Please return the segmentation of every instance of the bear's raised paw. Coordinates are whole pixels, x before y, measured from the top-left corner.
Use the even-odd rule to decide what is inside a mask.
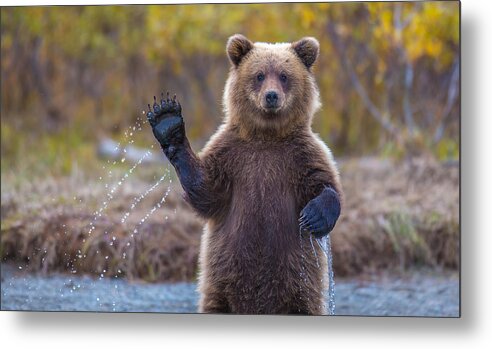
[[[181,114],[181,106],[175,95],[171,99],[168,91],[166,99],[162,93],[161,95],[161,100],[158,104],[155,95],[154,98],[154,102],[152,107],[148,104],[147,118],[152,128],[154,136],[158,141],[169,159],[173,154],[175,149],[184,143],[185,135],[184,121]]]

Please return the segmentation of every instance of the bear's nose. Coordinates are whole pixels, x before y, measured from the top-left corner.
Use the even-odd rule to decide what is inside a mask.
[[[266,93],[266,103],[268,108],[275,108],[277,107],[278,99],[278,94],[274,91],[270,91]]]

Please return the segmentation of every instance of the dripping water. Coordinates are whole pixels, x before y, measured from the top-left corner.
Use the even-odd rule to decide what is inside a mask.
[[[155,189],[168,177],[170,176],[170,171],[169,167],[168,167],[165,174],[154,184],[142,194],[133,198],[132,203],[128,211],[123,215],[121,219],[121,223],[123,223],[127,220],[131,213],[140,202]],[[170,181],[170,185],[172,183],[171,179]]]
[[[95,223],[103,214],[112,200],[114,199],[116,193],[125,182],[135,171],[140,164],[147,158],[152,155],[152,150],[147,150],[130,169],[109,189],[110,185],[107,182],[104,187],[108,190],[104,202],[94,214],[94,218],[90,224],[90,228],[88,233],[89,237],[96,227]],[[125,146],[118,142],[114,150],[118,152],[121,148],[120,154],[121,158],[119,161],[115,160],[111,163],[115,166],[117,162],[125,163],[127,154],[127,146],[134,143],[134,135],[138,132],[142,130],[142,126],[140,117],[138,117],[136,123],[130,126],[124,132],[124,138],[123,142]],[[137,196],[133,199],[130,207],[120,220],[123,224],[134,209],[142,200],[162,183],[166,178],[170,177],[170,171],[168,166],[165,173],[161,178],[142,194]],[[133,239],[134,233],[138,233],[138,228],[163,204],[171,189],[170,184],[166,193],[159,203],[152,208],[150,212],[145,215],[140,221],[133,231],[131,235]],[[96,293],[95,298],[100,307],[103,307],[103,298],[108,298],[104,295],[97,295]],[[116,309],[116,303],[114,299],[105,299],[111,303],[111,307],[114,312]],[[103,280],[108,270],[103,269],[98,279]],[[111,292],[114,297],[121,291],[117,289],[117,284]],[[110,244],[112,247],[117,237],[113,236]],[[113,172],[109,170],[108,175],[109,179],[113,178]],[[109,260],[109,256],[105,256],[105,260]],[[123,260],[126,257],[123,251]],[[107,164],[111,166],[109,159]],[[126,244],[130,247],[130,241]],[[87,255],[79,256],[85,258]],[[102,181],[102,176],[98,178]],[[119,269],[117,273],[122,273]],[[115,279],[119,276],[115,274]],[[103,169],[107,168],[103,165]],[[109,234],[106,230],[105,234]],[[154,147],[152,144],[151,149]]]
[[[301,249],[301,259],[302,257],[301,266],[301,270],[299,275],[302,280],[306,283],[307,283],[306,272],[305,268],[306,262],[303,240],[302,233],[303,235],[301,228],[299,228],[299,242]],[[302,300],[304,292],[303,293],[302,283],[300,283],[299,286],[299,296],[300,300]],[[298,309],[299,311],[302,309]]]
[[[88,233],[89,237],[95,228],[94,224],[107,208],[109,204],[114,197],[114,195],[117,190],[142,162],[143,160],[151,155],[151,151],[147,151],[140,158],[123,176],[106,194],[107,199],[103,202],[101,207],[94,213],[94,217],[93,221],[89,224],[90,226]],[[124,133],[124,140],[129,144],[133,143],[133,138],[128,139],[129,135],[133,137],[133,132],[130,130],[141,130],[141,118],[137,116],[137,120],[135,124],[128,127],[128,128]],[[118,151],[121,146],[121,142],[118,142],[113,150]],[[108,177],[112,179],[112,170],[108,170]],[[126,158],[124,154],[120,162],[124,163]],[[106,189],[110,186],[107,182],[104,186]],[[126,154],[126,148],[123,148],[123,153]],[[116,160],[111,164],[116,165]],[[102,176],[98,178],[102,181]],[[106,162],[109,164],[109,160]],[[105,169],[105,166],[102,167]]]
[[[310,234],[310,243],[314,254],[316,259],[317,266],[318,268],[320,267],[319,262],[318,256],[315,248],[313,242],[313,234]]]
[[[155,205],[152,208],[138,223],[136,227],[134,229],[132,235],[131,233],[131,237],[135,237],[133,235],[138,233],[139,229],[146,220],[155,213],[155,211],[161,207],[166,201],[167,198],[171,191],[172,181],[172,179],[169,179],[169,185],[165,193],[159,202]],[[170,177],[170,173],[169,168],[167,172],[162,178]],[[165,219],[169,218],[166,215]]]
[[[333,258],[331,248],[331,240],[329,234],[319,240],[317,238],[316,241],[319,246],[324,253],[327,259],[328,269],[327,273],[328,275],[328,315],[335,315],[335,286],[333,266]]]
[[[148,150],[119,180],[106,194],[106,200],[102,204],[99,209],[95,212],[93,220],[89,223],[90,227],[88,233],[89,237],[96,227],[94,225],[98,218],[102,217],[103,212],[105,211],[110,203],[114,197],[115,192],[119,189],[122,185],[142,162],[146,158],[152,153]]]

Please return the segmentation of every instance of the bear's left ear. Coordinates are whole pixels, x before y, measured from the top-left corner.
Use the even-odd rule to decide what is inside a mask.
[[[298,56],[307,68],[309,68],[313,65],[317,58],[319,53],[319,42],[315,38],[311,37],[306,37],[296,42],[292,43],[292,47]]]
[[[241,61],[244,57],[253,47],[253,43],[244,36],[240,34],[235,34],[229,38],[227,43],[226,50],[229,58],[232,64],[236,67],[239,65]]]

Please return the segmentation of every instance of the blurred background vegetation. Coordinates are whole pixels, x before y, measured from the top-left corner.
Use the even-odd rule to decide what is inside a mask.
[[[36,150],[35,160],[38,171],[65,174],[73,170],[74,162],[85,168],[84,160],[92,156],[94,144],[104,136],[120,140],[126,128],[134,123],[153,96],[164,89],[178,93],[184,105],[188,131],[192,141],[200,148],[220,123],[222,118],[221,97],[229,66],[225,52],[226,38],[235,33],[242,33],[254,41],[291,42],[303,36],[314,36],[321,42],[321,55],[315,69],[323,106],[315,121],[314,128],[338,156],[381,155],[399,158],[429,153],[440,159],[457,158],[459,149],[459,11],[457,2],[355,3],[216,5],[4,7],[1,14],[1,146],[2,168],[25,170],[30,173],[29,154]],[[148,131],[137,143],[148,147],[153,140]]]

